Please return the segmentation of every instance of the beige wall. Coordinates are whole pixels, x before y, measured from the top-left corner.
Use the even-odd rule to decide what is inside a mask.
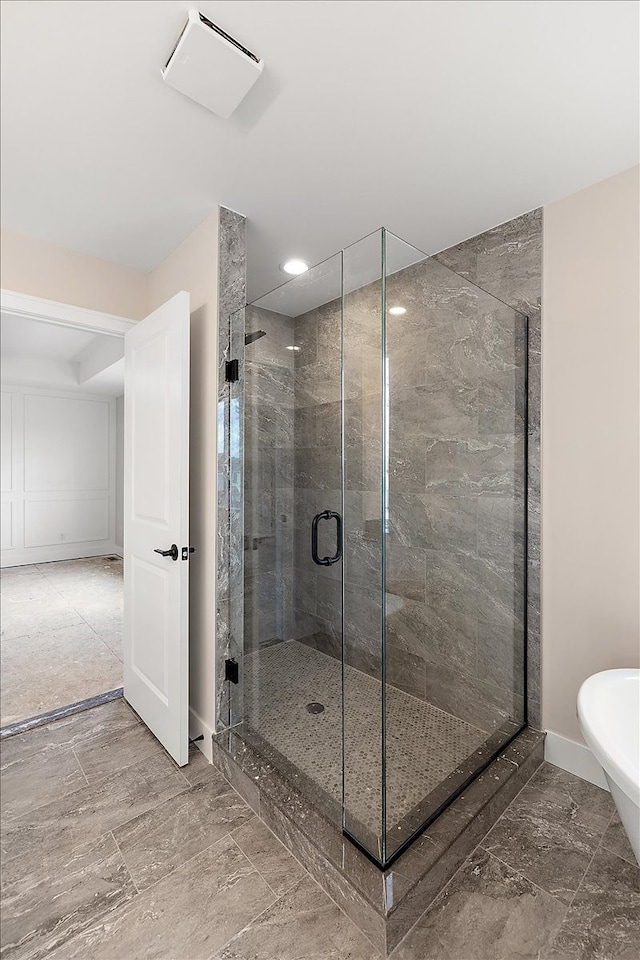
[[[190,683],[191,735],[214,730],[214,699],[216,579],[216,517],[217,431],[218,241],[219,212],[218,208],[149,275],[148,313],[183,289],[191,294],[191,366],[190,543],[197,548],[190,564]],[[205,746],[210,747],[210,737],[205,737]]]
[[[640,582],[639,549],[639,438],[640,416],[639,373],[639,208],[638,171],[637,167],[544,208],[542,392],[542,597],[543,727],[574,740],[581,741],[575,717],[576,698],[580,683],[589,675],[608,668],[638,666]]]
[[[218,228],[218,208],[150,274],[100,260],[7,231],[2,231],[2,285],[5,289],[139,320],[182,289],[191,294],[191,455],[190,460],[191,544],[197,547],[191,562],[190,609],[190,705],[192,713],[206,729],[214,729],[215,569],[217,380]],[[192,723],[192,732],[202,733]],[[204,743],[210,747],[210,737]]]
[[[105,261],[3,229],[0,239],[0,272],[1,284],[4,289],[112,314],[136,320],[146,316],[148,279],[145,272]]]

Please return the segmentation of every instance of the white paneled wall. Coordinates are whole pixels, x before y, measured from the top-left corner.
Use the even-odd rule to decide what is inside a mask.
[[[2,386],[2,473],[2,566],[67,559],[110,553],[115,549],[115,509],[116,463],[115,399],[18,387]]]

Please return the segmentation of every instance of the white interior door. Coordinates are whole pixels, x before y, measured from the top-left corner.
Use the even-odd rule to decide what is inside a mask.
[[[188,763],[188,731],[189,457],[189,293],[180,292],[125,335],[124,526],[124,696],[179,765]]]

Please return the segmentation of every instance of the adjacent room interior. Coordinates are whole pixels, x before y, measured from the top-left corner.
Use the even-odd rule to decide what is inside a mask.
[[[123,336],[106,336],[87,330],[22,316],[5,309],[1,318],[2,360],[2,571],[0,578],[2,608],[1,661],[1,728],[7,727],[122,688],[123,574],[123,474],[124,350]]]

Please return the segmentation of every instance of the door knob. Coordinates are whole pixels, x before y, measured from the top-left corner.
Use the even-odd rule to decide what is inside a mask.
[[[159,548],[154,549],[154,552],[164,557],[169,557],[173,560],[177,562],[179,553],[177,545],[174,542],[169,550],[163,550]]]

